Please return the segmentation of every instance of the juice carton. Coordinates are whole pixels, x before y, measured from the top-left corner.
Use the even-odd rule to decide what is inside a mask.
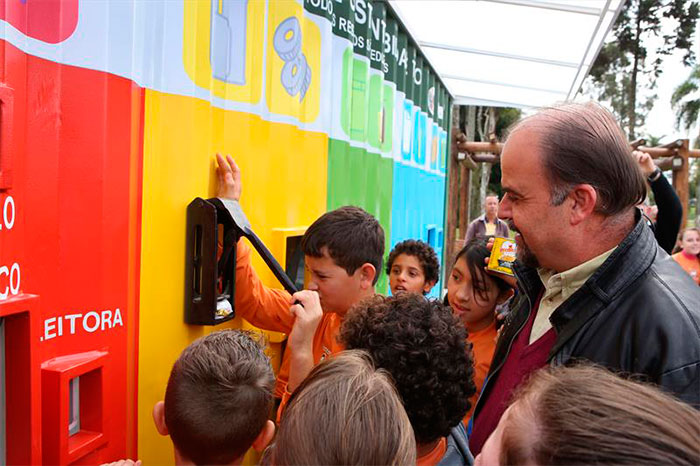
[[[486,269],[513,276],[512,265],[516,258],[516,253],[517,247],[514,240],[508,238],[494,237],[494,243],[487,267]]]

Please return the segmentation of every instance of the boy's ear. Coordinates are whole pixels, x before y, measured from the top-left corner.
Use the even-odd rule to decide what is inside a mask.
[[[273,438],[275,433],[275,424],[271,420],[267,420],[263,428],[260,432],[256,439],[252,442],[252,448],[258,452],[262,452],[266,448]]]
[[[377,270],[372,264],[368,263],[364,263],[359,269],[361,284],[364,288],[369,288],[374,286],[374,280],[377,274]]]
[[[435,281],[426,281],[424,286],[423,289],[426,294],[432,290],[436,283]]]
[[[154,405],[153,412],[153,417],[156,428],[160,435],[167,436],[169,435],[169,431],[165,422],[164,407],[164,402],[161,400]]]
[[[514,295],[514,291],[511,287],[509,289],[501,291],[498,296],[496,302],[498,305],[502,304],[512,297]]]

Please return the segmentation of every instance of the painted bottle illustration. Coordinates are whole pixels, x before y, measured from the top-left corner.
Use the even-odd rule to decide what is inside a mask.
[[[430,150],[431,150],[430,165],[431,170],[437,170],[439,161],[439,128],[437,123],[433,123],[432,128]]]
[[[402,142],[401,149],[404,161],[411,161],[412,145],[413,113],[414,111],[412,102],[408,99],[404,99],[404,103],[402,121]]]
[[[384,152],[390,152],[392,145],[393,111],[394,113],[394,96],[395,92],[392,87],[384,83],[381,75],[374,74],[370,76],[369,99],[369,112],[370,118],[368,122],[368,140],[371,146]]]
[[[446,155],[447,149],[446,145],[447,139],[447,134],[445,130],[440,130],[440,143],[439,147],[440,161],[440,171],[444,174],[446,171]]]
[[[416,164],[420,166],[424,166],[426,159],[426,142],[427,116],[425,112],[421,111],[420,107],[415,106],[413,116],[413,159]]]
[[[213,77],[218,80],[238,85],[245,85],[246,31],[248,0],[211,0],[211,23],[210,58]]]
[[[367,120],[369,101],[369,65],[367,61],[355,58],[351,47],[348,47],[343,54],[343,93],[341,113],[341,125],[343,129],[350,138],[355,141],[365,142],[367,138]]]

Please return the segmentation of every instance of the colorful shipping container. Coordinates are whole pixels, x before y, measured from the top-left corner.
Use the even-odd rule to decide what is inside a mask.
[[[171,365],[186,344],[215,328],[183,324],[186,206],[195,198],[215,195],[214,152],[231,153],[242,169],[244,188],[241,203],[256,231],[284,266],[305,229],[323,212],[345,204],[359,205],[378,217],[386,232],[386,250],[405,238],[421,238],[442,252],[444,238],[447,140],[451,97],[386,3],[361,0],[264,1],[260,0],[166,1],[6,0],[0,12],[0,195],[0,454],[0,463],[93,464],[130,456],[151,464],[172,461],[170,440],[159,436],[152,425],[151,408],[163,395]],[[280,286],[258,256],[254,265],[267,285]],[[278,361],[284,335],[270,334],[272,359]],[[217,327],[247,327],[239,318]],[[378,291],[389,291],[383,273]]]

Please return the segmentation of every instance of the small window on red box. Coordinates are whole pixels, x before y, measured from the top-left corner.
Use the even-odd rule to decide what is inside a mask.
[[[85,353],[66,355],[46,361],[42,364],[42,417],[43,459],[45,464],[70,464],[94,452],[109,440],[105,437],[103,416],[105,395],[104,390],[104,371],[108,358],[108,353],[101,351],[90,351]]]
[[[100,367],[69,380],[69,407],[68,428],[69,432],[68,447],[69,454],[82,448],[85,444],[94,442],[103,437],[102,412],[102,368]]]
[[[68,427],[70,437],[80,431],[80,377],[75,377],[69,381],[69,422]]]

